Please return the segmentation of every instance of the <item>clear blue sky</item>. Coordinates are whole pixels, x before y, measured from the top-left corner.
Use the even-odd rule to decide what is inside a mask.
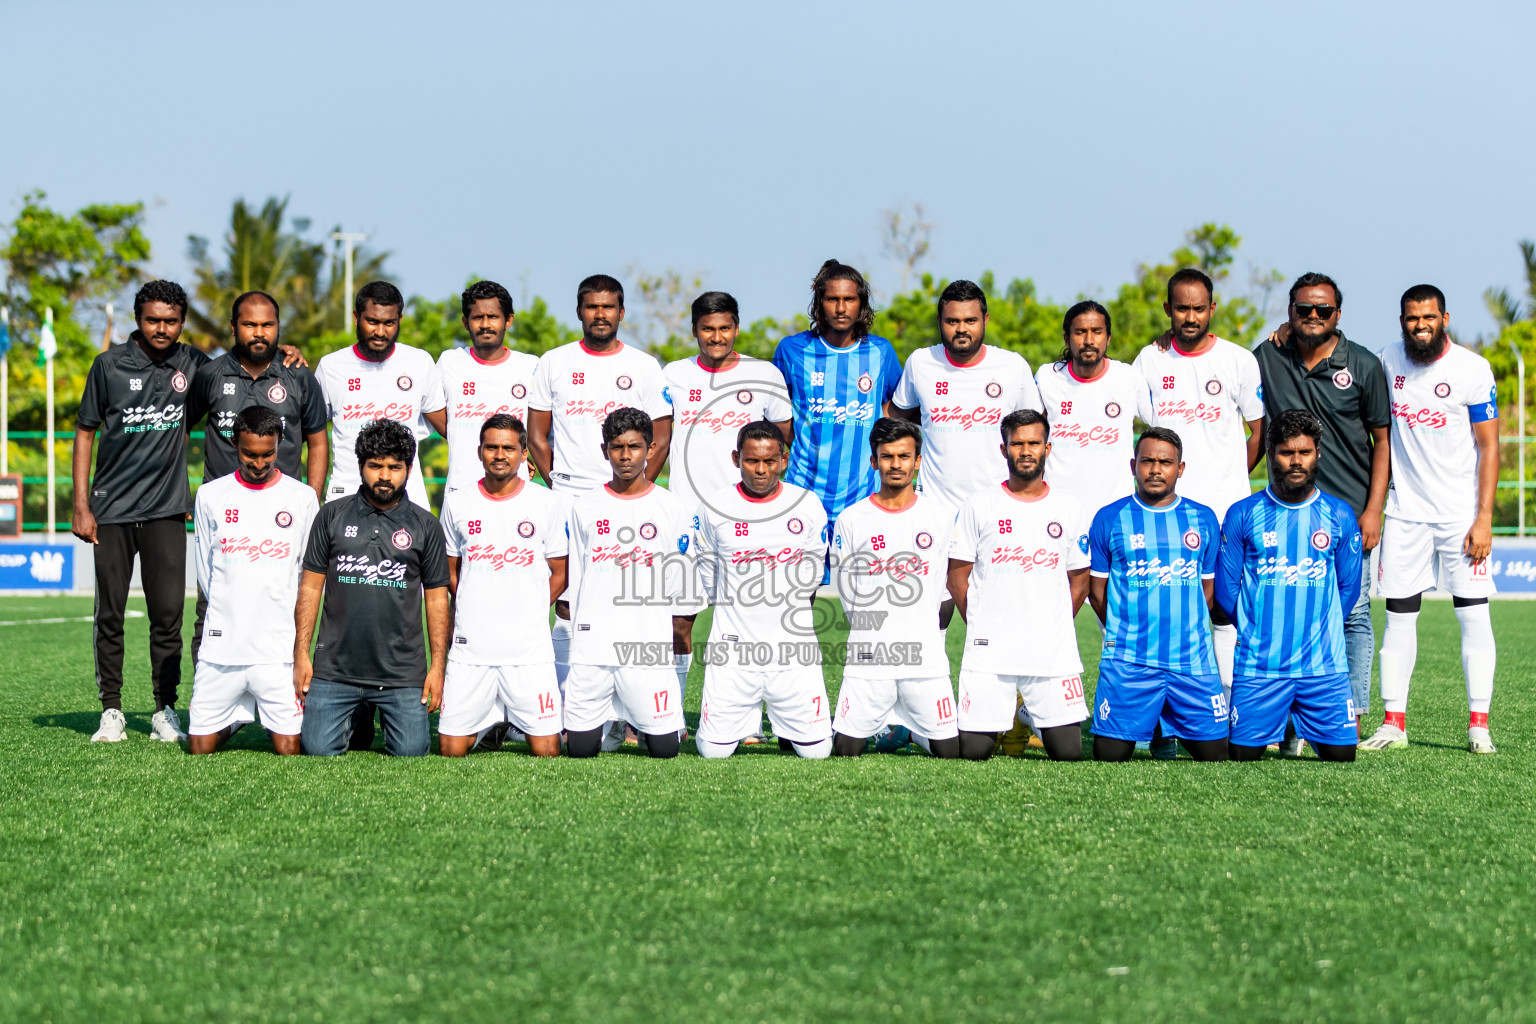
[[[446,296],[474,272],[548,299],[570,321],[575,283],[587,272],[677,268],[739,295],[747,319],[803,309],[812,272],[829,255],[865,266],[888,294],[897,273],[880,249],[881,211],[904,202],[922,202],[935,226],[927,269],[943,277],[1033,276],[1044,296],[1106,295],[1141,262],[1165,257],[1187,228],[1206,220],[1227,221],[1245,237],[1239,264],[1334,274],[1345,291],[1344,330],[1376,347],[1395,335],[1396,295],[1421,279],[1441,284],[1463,335],[1492,330],[1480,296],[1487,285],[1521,285],[1517,240],[1536,235],[1529,41],[1536,36],[1536,5],[1511,3],[672,3],[637,4],[8,4],[3,59],[11,99],[1,108],[0,213],[9,220],[23,191],[42,186],[58,206],[145,199],[157,274],[187,276],[186,235],[220,236],[233,198],[292,194],[291,213],[369,233],[409,293]]]

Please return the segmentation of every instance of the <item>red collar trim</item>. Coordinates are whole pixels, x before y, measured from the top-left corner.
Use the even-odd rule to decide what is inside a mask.
[[[1045,484],[1045,492],[1036,498],[1030,498],[1022,497],[1009,489],[1007,482],[1003,482],[1001,486],[1005,494],[1013,500],[1023,503],[1034,503],[1044,499],[1050,492],[1050,488],[1049,483]]]
[[[765,503],[770,502],[777,498],[783,491],[783,483],[777,483],[773,492],[766,496],[759,498],[753,497],[746,492],[740,482],[735,486],[739,494],[747,501],[753,503]]]
[[[955,362],[949,352],[948,348],[941,343],[940,344],[947,362],[953,367],[961,369],[970,369],[980,365],[984,360],[988,351],[988,347],[984,342],[979,350],[979,354],[974,362],[964,364]]]
[[[1096,382],[1104,378],[1108,371],[1108,362],[1106,358],[1101,356],[1101,370],[1097,376],[1089,378],[1082,377],[1076,374],[1070,359],[1068,361],[1066,367],[1070,377],[1075,381],[1082,383],[1091,383]]]
[[[510,492],[504,495],[492,495],[485,487],[484,478],[477,482],[477,486],[481,494],[489,500],[496,501],[506,501],[515,497],[521,493],[525,482],[521,477],[515,477],[517,483]]]
[[[881,504],[876,499],[878,495],[871,495],[868,500],[877,509],[887,514],[897,515],[911,510],[916,507],[919,501],[915,500],[903,508],[895,509],[889,508]]]
[[[733,350],[727,363],[717,368],[711,368],[703,364],[701,355],[694,358],[698,368],[707,373],[718,373],[727,371],[736,367],[741,361],[741,357],[740,353]]]
[[[652,492],[656,487],[655,482],[650,482],[645,490],[636,494],[621,494],[612,490],[611,483],[605,483],[602,487],[612,496],[621,500],[635,500],[645,496]]]
[[[486,360],[481,358],[477,353],[472,344],[468,350],[472,359],[479,364],[488,366],[499,365],[504,362],[510,355],[510,350],[503,346],[498,357],[493,360]]]
[[[625,347],[622,341],[616,342],[615,347],[610,351],[599,351],[591,348],[586,345],[584,339],[580,339],[578,344],[584,353],[597,357],[608,357],[618,354]]]
[[[280,470],[274,469],[273,476],[267,483],[259,485],[251,483],[246,480],[237,468],[235,476],[238,483],[247,490],[258,491],[269,489],[277,484],[283,475]]]
[[[1170,349],[1177,351],[1179,355],[1188,358],[1197,358],[1205,355],[1212,351],[1215,347],[1215,341],[1219,339],[1213,334],[1208,332],[1205,337],[1211,340],[1211,344],[1200,351],[1196,352],[1192,352],[1186,351],[1179,347],[1176,340],[1170,339]]]

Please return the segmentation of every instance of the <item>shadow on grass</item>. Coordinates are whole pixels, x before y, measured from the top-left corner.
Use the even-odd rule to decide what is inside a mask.
[[[101,711],[89,711],[33,716],[32,723],[40,728],[61,729],[90,737],[100,725]],[[149,735],[151,714],[144,713],[124,712],[127,732]]]

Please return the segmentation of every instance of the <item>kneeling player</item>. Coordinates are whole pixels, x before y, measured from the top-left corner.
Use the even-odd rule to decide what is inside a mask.
[[[757,732],[765,702],[774,734],[803,758],[826,758],[832,749],[829,709],[811,606],[826,559],[826,516],[821,502],[808,491],[780,480],[786,461],[782,433],[769,421],[756,421],[739,429],[734,457],[742,482],[726,491],[706,495],[697,515],[698,575],[714,607],[696,743],[705,758],[729,757],[743,740]]]
[[[689,545],[689,519],[678,498],[645,477],[647,458],[656,455],[651,417],[637,409],[622,407],[609,414],[602,425],[603,451],[611,467],[612,481],[577,498],[568,516],[570,558],[577,563],[571,601],[572,640],[564,710],[569,756],[583,758],[598,754],[605,726],[611,720],[628,720],[644,736],[644,745],[652,758],[676,757],[683,720],[680,685],[673,664],[673,609],[679,607],[693,575],[686,556]]]
[[[1270,421],[1266,437],[1271,484],[1266,490],[1235,504],[1227,515],[1217,567],[1215,599],[1237,626],[1239,639],[1234,666],[1229,747],[1232,760],[1258,761],[1267,745],[1282,740],[1287,714],[1294,718],[1297,733],[1312,744],[1323,761],[1354,761],[1357,738],[1356,716],[1345,654],[1343,628],[1345,610],[1353,608],[1361,586],[1362,537],[1349,504],[1314,487],[1323,423],[1310,411],[1289,410]]]
[[[452,629],[439,730],[439,750],[445,756],[464,756],[482,734],[505,721],[526,735],[532,754],[552,757],[560,754],[561,696],[555,677],[553,645],[544,628],[552,601],[566,588],[567,542],[564,501],[551,490],[533,485],[519,475],[526,453],[526,430],[518,418],[502,412],[487,418],[481,428],[478,453],[485,475],[475,486],[459,488],[446,497],[442,517],[453,605]]]
[[[1038,411],[1016,410],[1003,419],[1001,451],[1008,468],[1008,481],[970,497],[960,512],[949,560],[948,583],[955,605],[968,627],[960,677],[959,727],[962,756],[977,761],[992,756],[997,734],[1011,728],[1017,711],[1028,719],[1052,760],[1074,761],[1082,758],[1080,723],[1087,718],[1074,618],[1088,592],[1088,519],[1073,500],[1052,490],[1043,477],[1050,448],[1048,423]]]
[[[1135,494],[1113,501],[1095,514],[1090,532],[1090,601],[1105,630],[1095,696],[1094,758],[1101,761],[1129,761],[1138,741],[1151,741],[1159,717],[1165,718],[1196,761],[1227,760],[1228,709],[1214,655],[1209,619],[1220,532],[1214,513],[1206,506],[1176,494],[1176,484],[1184,469],[1179,435],[1166,428],[1149,428],[1137,439],[1131,464],[1136,484]]]
[[[235,418],[232,437],[239,465],[235,473],[206,482],[198,490],[195,514],[196,577],[208,603],[189,713],[188,745],[192,754],[208,754],[243,725],[260,718],[278,754],[299,755],[303,712],[293,690],[294,607],[306,541],[319,504],[312,488],[281,473],[275,464],[283,425],[278,414],[265,406],[250,406]]]
[[[948,598],[945,577],[948,554],[957,511],[934,496],[918,493],[912,484],[921,466],[921,431],[915,423],[883,417],[875,423],[870,436],[871,463],[880,476],[880,491],[842,511],[834,532],[834,553],[841,598],[849,624],[844,670],[834,727],[834,754],[859,757],[866,748],[867,740],[895,718],[919,746],[938,757],[953,758],[960,754],[955,704],[939,608]]]

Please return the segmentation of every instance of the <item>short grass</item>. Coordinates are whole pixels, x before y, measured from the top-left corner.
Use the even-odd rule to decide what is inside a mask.
[[[0,627],[0,1021],[648,1020],[1511,1020],[1536,1018],[1536,852],[1532,677],[1536,604],[1495,604],[1501,650],[1494,722],[1500,755],[1476,760],[1464,752],[1465,704],[1451,607],[1426,604],[1411,719],[1412,749],[1343,766],[1273,760],[1248,766],[1138,760],[1128,765],[1054,765],[1034,756],[972,765],[901,756],[809,763],[769,750],[708,764],[693,756],[658,764],[627,752],[586,762],[536,762],[514,750],[457,760],[392,761],[373,752],[333,760],[277,759],[253,728],[227,753],[200,759],[149,741],[144,620],[129,620],[130,740],[114,747],[86,742],[96,722],[88,623]],[[3,599],[0,621],[89,614],[88,601]],[[1095,634],[1086,618],[1078,624],[1086,652]]]

